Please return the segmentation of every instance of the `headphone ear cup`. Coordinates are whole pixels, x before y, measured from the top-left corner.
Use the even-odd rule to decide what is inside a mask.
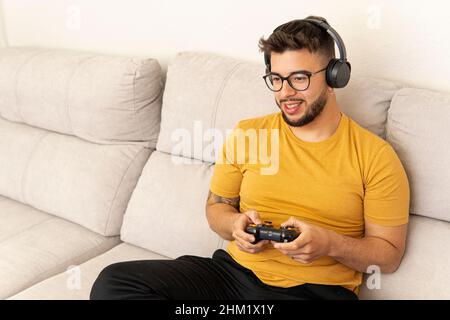
[[[350,63],[346,61],[344,62],[338,59],[332,59],[329,63],[327,67],[326,74],[326,79],[329,86],[333,88],[342,88],[346,86],[349,81],[350,77],[351,69]]]

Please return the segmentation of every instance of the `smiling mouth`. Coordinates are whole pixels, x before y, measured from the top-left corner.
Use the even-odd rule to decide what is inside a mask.
[[[304,103],[304,101],[299,101],[295,102],[283,103],[283,108],[286,113],[290,115],[294,115],[295,114],[303,107]]]

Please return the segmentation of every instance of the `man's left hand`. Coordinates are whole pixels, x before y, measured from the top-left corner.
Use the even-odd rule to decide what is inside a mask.
[[[288,226],[297,228],[300,234],[294,241],[287,243],[282,243],[271,241],[274,248],[275,248],[284,254],[301,263],[308,264],[321,257],[329,254],[332,238],[332,231],[314,225],[308,224],[292,217],[289,220],[280,225],[283,227],[288,227]]]

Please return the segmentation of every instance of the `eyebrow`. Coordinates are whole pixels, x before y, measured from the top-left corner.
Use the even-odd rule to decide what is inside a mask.
[[[299,73],[308,74],[312,74],[312,72],[308,70],[296,70],[298,71],[294,71],[288,74],[287,77],[291,76],[292,74]],[[270,74],[275,74],[281,76],[281,74],[276,72],[270,72]]]

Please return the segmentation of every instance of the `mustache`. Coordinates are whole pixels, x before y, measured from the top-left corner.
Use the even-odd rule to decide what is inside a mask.
[[[306,100],[299,98],[291,98],[287,99],[280,99],[280,105],[281,103],[290,102],[305,102]]]

